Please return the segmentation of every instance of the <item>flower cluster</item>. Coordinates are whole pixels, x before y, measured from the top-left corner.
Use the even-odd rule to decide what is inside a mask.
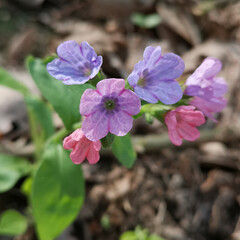
[[[126,88],[124,79],[109,78],[98,81],[95,89],[86,89],[81,98],[79,110],[84,119],[82,123],[82,128],[75,131],[69,136],[64,139],[63,145],[65,149],[73,149],[70,156],[75,165],[81,163],[86,157],[90,164],[96,163],[99,159],[99,151],[101,147],[100,140],[108,136],[109,133],[119,136],[124,136],[130,131],[133,125],[133,116],[143,113],[147,113],[153,104],[157,104],[161,110],[166,109],[165,111],[161,111],[160,114],[168,129],[169,137],[172,143],[178,146],[182,144],[182,139],[193,141],[200,137],[200,133],[196,127],[205,123],[205,116],[215,121],[213,114],[221,111],[226,105],[226,101],[223,96],[227,90],[227,85],[223,78],[215,76],[220,72],[222,67],[221,62],[217,59],[207,57],[192,75],[187,78],[185,85],[181,87],[176,79],[182,75],[185,67],[184,62],[181,57],[173,53],[161,54],[161,47],[155,47],[149,46],[144,50],[143,59],[136,64],[133,71],[127,78],[130,88]],[[47,69],[50,75],[67,85],[78,84],[83,84],[96,77],[102,65],[102,57],[97,55],[92,47],[86,42],[79,44],[74,41],[68,41],[61,44],[57,49],[58,57],[47,65]],[[141,108],[141,98],[144,105],[144,112]],[[164,108],[167,104],[169,108]]]

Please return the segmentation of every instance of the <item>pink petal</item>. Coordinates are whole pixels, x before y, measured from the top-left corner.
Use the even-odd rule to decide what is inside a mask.
[[[96,151],[93,146],[94,145],[91,145],[88,152],[87,156],[87,160],[88,160],[90,164],[94,164],[98,162],[100,158],[99,151]]]
[[[65,137],[63,141],[63,148],[66,149],[74,149],[72,148],[76,145],[77,141],[76,142],[73,138],[72,140],[71,134],[70,136]]]
[[[169,130],[175,130],[177,125],[176,115],[176,111],[174,110],[170,111],[165,115],[165,116],[164,120]]]
[[[98,141],[93,141],[92,144],[93,148],[97,151],[100,151],[101,147],[101,143],[98,139]]]
[[[186,122],[193,126],[199,126],[205,123],[205,118],[203,113],[199,111],[181,111],[177,113],[177,116],[179,116],[181,120]]]
[[[98,111],[90,115],[85,118],[82,124],[82,130],[87,138],[92,141],[96,141],[106,136],[108,132],[108,119],[107,115],[103,112]]]
[[[177,146],[180,146],[182,143],[182,138],[181,138],[176,130],[177,129],[170,129],[169,131],[168,129],[169,138],[172,143]]]
[[[135,115],[139,113],[141,108],[141,103],[139,97],[133,92],[129,90],[124,90],[120,96],[118,98],[118,102],[120,106],[121,110],[123,110],[128,113],[132,115]]]
[[[182,123],[178,123],[177,130],[180,136],[185,139],[189,141],[194,141],[198,138],[200,137],[200,133],[197,128],[192,126],[185,122],[180,122]]]
[[[85,138],[81,140],[76,144],[76,145],[70,155],[70,157],[73,163],[75,164],[79,164],[83,162],[86,157],[88,153],[91,142],[87,139]]]
[[[80,105],[80,114],[85,116],[90,114],[96,111],[96,106],[101,102],[102,98],[102,96],[96,90],[92,89],[89,89],[85,90],[81,98]]]
[[[112,79],[106,79],[99,82],[98,81],[97,87],[96,85],[98,91],[103,95],[108,95],[114,93],[120,93],[125,87],[125,81],[122,79],[110,78]]]
[[[118,136],[123,136],[125,135],[131,130],[133,121],[132,117],[128,114],[122,111],[118,111],[110,117],[109,130],[112,134],[114,134]]]

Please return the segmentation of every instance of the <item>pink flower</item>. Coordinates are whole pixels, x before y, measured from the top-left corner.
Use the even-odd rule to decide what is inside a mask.
[[[132,128],[133,120],[132,115],[138,114],[141,108],[140,98],[132,91],[128,89],[125,89],[125,81],[122,79],[118,79],[113,78],[109,79],[105,79],[97,83],[96,88],[98,89],[86,89],[81,98],[80,105],[80,114],[85,117],[85,118],[82,124],[82,129],[86,137],[90,140],[95,141],[107,136],[108,132],[109,132],[118,136],[123,136],[127,134]]]
[[[182,143],[182,139],[185,139],[189,141],[193,141],[200,137],[200,133],[196,127],[201,125],[206,122],[203,113],[200,111],[195,110],[195,106],[180,106],[175,109],[168,112],[165,117],[165,122],[168,128],[169,138],[174,145],[180,146]]]
[[[97,141],[91,141],[86,138],[82,131],[82,129],[78,129],[64,139],[63,144],[64,149],[73,149],[70,155],[71,161],[75,164],[79,164],[83,162],[86,157],[87,159],[90,164],[94,164],[98,162],[100,157],[99,152],[101,148],[101,144],[99,140]]]

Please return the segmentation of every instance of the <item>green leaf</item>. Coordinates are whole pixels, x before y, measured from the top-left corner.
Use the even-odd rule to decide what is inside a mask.
[[[148,240],[166,240],[162,238],[154,234],[153,234],[149,236]]]
[[[21,177],[26,175],[31,171],[31,167],[30,163],[26,159],[8,155],[2,154],[0,154],[0,193],[3,192],[7,191],[12,188]]]
[[[81,166],[73,164],[69,156],[69,151],[64,150],[60,144],[52,144],[47,147],[44,153],[42,162],[34,177],[33,184],[32,196],[33,214],[36,221],[37,231],[41,240],[51,240],[58,236],[76,217],[83,203],[84,195],[84,181]]]
[[[65,85],[60,81],[55,79],[49,75],[46,69],[46,66],[42,60],[33,58],[34,57],[28,57],[27,61],[27,65],[33,79],[37,85],[41,92],[44,97],[51,103],[55,110],[59,115],[67,129],[71,129],[72,125],[80,120],[81,117],[79,111],[79,107],[80,99],[84,91],[88,88],[93,88],[92,84],[74,85]]]
[[[120,236],[120,240],[138,240],[136,235],[134,231],[128,231],[124,233]]]
[[[43,134],[44,134],[43,138],[46,139],[51,136],[54,132],[55,131],[52,118],[52,114],[48,106],[40,99],[36,97],[31,96],[27,96],[26,98],[25,96],[25,101],[28,107],[28,108],[33,114],[35,118],[35,122],[36,120],[40,125],[40,132],[42,129]]]
[[[1,215],[0,220],[0,235],[8,235],[12,236],[19,235],[23,234],[26,230],[27,228],[27,221],[25,217],[23,216],[18,212],[14,210],[7,210]]]
[[[104,148],[107,148],[111,146],[114,140],[115,136],[116,135],[114,135],[109,132],[106,137],[105,137],[101,139],[101,143]]]
[[[144,28],[153,28],[160,24],[161,22],[162,21],[160,15],[156,13],[146,15],[139,13],[134,13],[131,15],[131,19],[132,23],[139,27]]]
[[[6,87],[8,87],[17,91],[21,93],[25,96],[29,95],[30,93],[28,88],[22,83],[16,80],[11,76],[10,76],[8,72],[2,68],[0,68],[0,85],[2,85]]]
[[[133,165],[136,159],[136,153],[133,148],[133,146],[131,140],[130,134],[128,134],[122,137],[116,136],[115,135],[115,139],[112,145],[112,150],[115,156],[122,165],[128,168],[131,168]]]

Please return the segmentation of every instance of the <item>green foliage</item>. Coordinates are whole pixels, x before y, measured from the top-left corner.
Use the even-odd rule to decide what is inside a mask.
[[[89,84],[77,85],[65,85],[60,81],[55,79],[49,75],[46,69],[46,66],[42,60],[33,58],[34,57],[28,57],[27,61],[27,65],[33,79],[37,85],[41,92],[44,97],[51,103],[55,110],[59,115],[67,129],[71,129],[72,125],[77,122],[80,121],[80,117],[79,108],[80,99],[84,91],[88,88],[93,88],[93,86]]]
[[[0,220],[0,235],[7,235],[11,236],[20,235],[24,233],[26,231],[27,227],[27,221],[25,217],[23,216],[18,212],[14,210],[7,210],[1,215]]]
[[[105,148],[111,147],[112,143],[114,142],[115,136],[116,135],[114,135],[109,132],[106,137],[102,138],[101,141],[102,146]]]
[[[27,159],[3,154],[0,154],[0,193],[3,192],[7,191],[13,187],[21,177],[27,175],[31,170],[31,166]]]
[[[136,153],[133,148],[132,141],[131,143],[131,138],[130,134],[128,134],[122,137],[116,136],[115,135],[115,139],[112,145],[112,150],[115,156],[122,165],[128,168],[131,168],[133,165],[136,159]]]
[[[155,13],[146,15],[139,13],[134,13],[131,15],[131,19],[132,23],[139,27],[144,28],[155,28],[157,26],[161,23],[161,19],[159,15],[160,14]]]
[[[32,198],[33,212],[37,227],[37,231],[41,240],[51,240],[58,236],[76,217],[83,203],[84,195],[84,181],[81,167],[73,164],[69,156],[69,151],[64,150],[60,144],[52,144],[47,147],[44,153],[42,162],[36,173],[36,174],[33,180],[32,193]]]
[[[110,229],[111,225],[109,217],[107,214],[104,214],[101,218],[101,226],[104,227],[102,228],[106,230]]]
[[[12,77],[11,77],[7,71],[2,68],[0,68],[0,85],[2,85],[6,87],[8,87],[17,91],[21,93],[25,96],[29,95],[29,89],[22,83],[16,80]]]
[[[141,227],[137,226],[134,231],[128,231],[124,233],[120,236],[120,240],[164,240],[164,239],[154,234],[149,235],[149,233],[147,229],[142,229]]]
[[[39,134],[43,134],[43,139],[46,139],[51,136],[54,132],[54,127],[52,118],[52,114],[48,106],[40,99],[36,97],[30,96],[24,97],[29,111],[31,111],[35,118],[35,121],[39,123],[38,126],[39,130]]]

